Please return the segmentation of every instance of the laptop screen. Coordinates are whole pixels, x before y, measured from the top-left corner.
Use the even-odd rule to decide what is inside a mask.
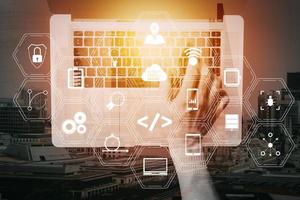
[[[189,0],[183,1],[163,0],[165,1],[157,0],[113,0],[115,1],[107,0],[47,0],[49,7],[50,11],[55,14],[72,14],[72,18],[89,18],[112,19],[135,19],[139,18],[141,14],[145,11],[158,12],[164,12],[173,19],[216,19],[216,5],[214,1],[210,3],[199,0]]]
[[[144,162],[145,162],[144,164],[145,168],[145,172],[166,172],[167,170],[167,160],[164,158],[145,158]]]

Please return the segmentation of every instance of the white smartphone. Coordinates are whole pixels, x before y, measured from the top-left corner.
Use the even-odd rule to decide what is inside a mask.
[[[198,110],[198,89],[196,88],[188,88],[187,91],[187,97],[186,101],[187,105],[187,110],[189,111],[193,110],[195,110],[193,111]]]
[[[195,133],[196,134],[189,133],[187,134],[185,134],[185,155],[188,156],[199,156],[201,153],[201,134]]]

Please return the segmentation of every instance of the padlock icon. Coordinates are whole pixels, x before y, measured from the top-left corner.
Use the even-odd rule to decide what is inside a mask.
[[[35,47],[33,50],[32,58],[32,62],[35,63],[42,63],[43,61],[42,51],[40,47]]]

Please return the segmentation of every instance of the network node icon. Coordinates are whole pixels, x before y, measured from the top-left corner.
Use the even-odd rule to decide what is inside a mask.
[[[277,136],[274,140],[273,138],[274,134],[271,132],[268,133],[268,138],[263,137],[262,140],[266,142],[267,149],[264,150],[260,152],[261,156],[266,156],[266,152],[268,152],[268,156],[271,157],[275,154],[272,153],[275,152],[276,157],[281,155],[281,152],[277,150],[276,149],[274,145],[274,144],[279,140]]]

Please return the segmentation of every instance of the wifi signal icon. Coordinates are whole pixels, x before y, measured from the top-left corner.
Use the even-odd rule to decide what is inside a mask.
[[[199,48],[191,47],[193,48],[189,48],[184,51],[184,52],[189,59],[188,61],[189,65],[192,65],[193,66],[197,64],[198,62],[198,58],[200,58],[201,54],[201,50]]]

